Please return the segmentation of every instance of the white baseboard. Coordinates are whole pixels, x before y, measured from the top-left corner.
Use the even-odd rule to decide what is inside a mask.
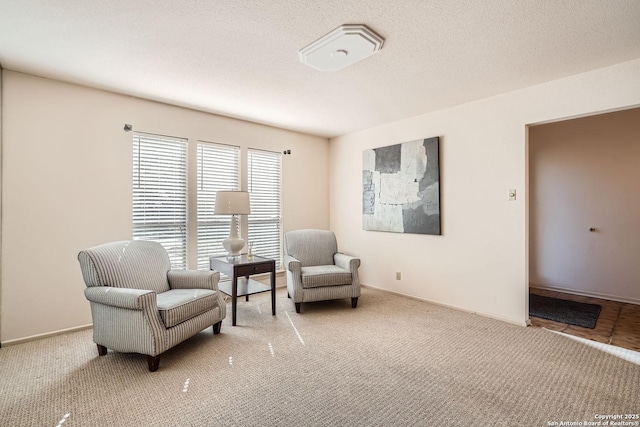
[[[588,291],[571,289],[554,286],[542,285],[538,284],[530,283],[530,288],[534,288],[539,289],[552,291],[561,292],[574,295],[597,298],[620,302],[633,304],[640,305],[640,299],[626,297],[622,297],[603,293],[592,292]]]
[[[42,339],[64,334],[93,328],[92,323],[87,325],[80,326],[59,330],[30,336],[17,339],[9,340],[1,342],[0,345],[3,347],[20,344],[28,342]]]

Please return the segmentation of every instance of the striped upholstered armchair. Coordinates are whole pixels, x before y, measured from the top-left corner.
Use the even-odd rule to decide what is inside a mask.
[[[213,334],[218,334],[226,314],[226,303],[218,289],[219,273],[214,271],[172,270],[167,252],[161,244],[149,241],[133,240],[102,244],[80,252],[78,258],[86,286],[85,295],[90,303],[93,322],[93,338],[100,356],[107,354],[107,349],[147,355],[148,367],[152,372],[158,369],[160,354],[212,325]]]
[[[360,291],[360,284],[358,274],[360,259],[338,252],[336,237],[332,231],[307,229],[285,232],[284,247],[284,261],[287,277],[287,286],[288,296],[293,299],[297,313],[300,313],[302,303],[307,302],[347,298],[351,298],[351,308],[356,308]]]

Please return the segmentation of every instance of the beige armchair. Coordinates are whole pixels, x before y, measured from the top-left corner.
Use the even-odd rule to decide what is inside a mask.
[[[147,355],[148,367],[151,372],[158,370],[160,354],[212,325],[213,334],[218,334],[226,314],[226,306],[222,295],[218,290],[219,273],[214,271],[172,270],[167,252],[161,244],[149,241],[133,240],[102,244],[80,252],[78,256],[86,288],[85,295],[90,302],[93,321],[93,338],[100,356],[107,355],[107,349]]]
[[[287,277],[287,289],[289,297],[293,299],[297,313],[301,312],[301,303],[306,302],[346,298],[351,298],[352,308],[356,308],[360,291],[360,284],[358,276],[359,259],[338,252],[336,237],[332,231],[307,229],[286,232],[284,238],[284,261]]]

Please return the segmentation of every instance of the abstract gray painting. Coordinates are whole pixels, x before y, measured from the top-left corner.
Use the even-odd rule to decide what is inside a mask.
[[[364,150],[363,155],[363,230],[436,235],[441,235],[440,218],[439,173],[439,136],[374,149]]]

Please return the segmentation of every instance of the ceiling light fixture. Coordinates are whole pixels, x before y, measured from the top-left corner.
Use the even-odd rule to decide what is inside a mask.
[[[375,53],[381,49],[384,42],[383,38],[364,25],[358,24],[347,24],[339,27],[305,47],[298,51],[300,61],[320,71],[336,71],[361,60]]]

